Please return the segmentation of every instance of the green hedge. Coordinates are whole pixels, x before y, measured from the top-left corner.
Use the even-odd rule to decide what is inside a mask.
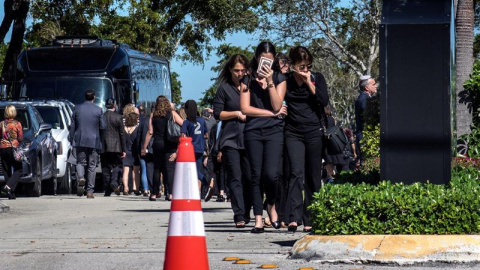
[[[359,172],[342,176],[338,184],[325,185],[320,191],[314,195],[314,203],[310,206],[315,234],[327,235],[378,234],[472,234],[480,232],[480,200],[479,196],[480,172],[480,163],[475,160],[454,160],[452,170],[452,181],[447,185],[422,184],[418,183],[410,185],[398,184],[393,184],[387,181],[381,181],[376,184],[358,183],[353,176]],[[367,175],[367,179],[374,183],[375,178]]]

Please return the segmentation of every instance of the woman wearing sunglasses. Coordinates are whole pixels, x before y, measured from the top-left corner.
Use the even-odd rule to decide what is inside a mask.
[[[313,197],[313,193],[318,191],[321,186],[321,166],[324,143],[324,136],[322,127],[326,125],[323,121],[324,117],[324,108],[329,102],[326,82],[322,74],[311,72],[313,57],[306,47],[297,46],[290,49],[289,56],[292,64],[291,73],[287,80],[287,88],[285,99],[288,105],[288,115],[285,122],[285,142],[290,163],[290,177],[285,216],[288,223],[289,232],[295,232],[298,226],[303,223],[305,232],[311,231],[310,213],[307,209]],[[305,192],[304,199],[302,192],[303,184]]]
[[[261,187],[261,176],[263,181],[268,210],[273,227],[279,229],[280,225],[275,207],[276,192],[278,183],[279,171],[283,147],[283,130],[284,120],[277,116],[287,114],[286,108],[282,104],[286,90],[285,75],[273,71],[269,63],[273,63],[276,52],[274,46],[269,42],[262,42],[257,46],[254,57],[251,62],[252,74],[248,76],[242,81],[240,99],[241,112],[247,116],[244,133],[245,145],[251,169],[251,193],[256,226],[250,232],[255,233],[264,233],[262,219],[263,207]]]

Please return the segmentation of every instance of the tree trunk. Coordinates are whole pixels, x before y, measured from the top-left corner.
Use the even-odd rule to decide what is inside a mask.
[[[471,105],[471,98],[464,89],[463,85],[466,80],[468,80],[473,67],[474,60],[473,55],[474,21],[474,0],[458,0],[458,3],[456,13],[456,69],[456,117],[457,137],[470,132],[470,126],[472,122],[472,113],[469,108]]]
[[[5,15],[0,26],[0,40],[3,42],[6,35],[7,34],[12,22],[13,18],[13,5],[14,1],[12,0],[5,0],[4,5],[4,11]]]
[[[14,73],[16,60],[18,56],[22,49],[24,35],[25,31],[26,19],[28,13],[30,2],[29,0],[22,0],[19,2],[14,2],[20,4],[14,8],[13,17],[13,29],[11,38],[10,42],[5,58],[4,65],[2,71],[2,79],[5,81],[14,81]]]

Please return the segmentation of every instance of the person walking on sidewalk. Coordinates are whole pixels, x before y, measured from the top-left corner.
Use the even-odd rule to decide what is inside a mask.
[[[324,107],[328,105],[329,101],[326,82],[322,74],[311,72],[313,57],[307,48],[299,45],[290,49],[289,56],[292,62],[293,71],[287,79],[287,91],[285,97],[288,107],[288,114],[285,127],[285,139],[290,167],[290,177],[286,208],[286,216],[289,232],[295,232],[299,224],[303,223],[305,232],[311,231],[312,225],[310,218],[310,212],[307,208],[313,199],[313,193],[318,191],[321,186],[321,178],[322,170],[321,166],[324,146],[324,136],[322,127],[324,127]],[[304,186],[305,194],[301,193]]]
[[[234,223],[237,228],[244,228],[250,219],[251,202],[249,189],[250,185],[250,166],[245,149],[243,132],[245,126],[246,116],[240,111],[240,83],[249,68],[249,63],[247,58],[239,53],[230,57],[219,74],[218,80],[219,84],[214,101],[214,114],[215,118],[222,121],[222,125],[220,135],[218,139],[218,147],[222,154],[222,160],[226,173],[226,183],[230,191],[231,204],[234,215]],[[215,137],[215,134],[210,135]]]
[[[203,164],[205,148],[205,138],[208,138],[208,132],[204,118],[198,116],[197,105],[194,100],[188,100],[185,104],[185,110],[187,118],[183,123],[181,130],[182,136],[192,137],[192,143],[194,147],[197,168],[197,172],[199,183],[199,191],[201,191],[201,187],[202,183],[208,186],[208,190],[205,196],[205,201],[209,201],[213,194],[214,188],[214,181],[208,181],[205,176],[203,168]]]
[[[167,97],[163,96],[157,96],[155,107],[151,114],[149,128],[142,146],[141,155],[146,156],[149,152],[153,151],[154,172],[150,184],[151,190],[149,200],[155,202],[160,191],[161,175],[163,175],[163,179],[167,189],[170,194],[166,198],[167,200],[171,200],[174,178],[176,153],[178,145],[178,142],[170,141],[167,136],[169,119],[173,119],[179,125],[183,124],[183,120],[173,109],[173,107]],[[153,136],[152,150],[148,150],[150,141]]]
[[[116,195],[120,195],[118,179],[122,169],[122,160],[126,155],[126,150],[123,119],[121,115],[116,112],[116,100],[112,98],[107,98],[105,106],[107,110],[103,115],[105,127],[102,131],[102,140],[103,150],[101,155],[101,162],[105,193],[105,196],[109,196],[113,191]]]
[[[77,163],[76,167],[77,173],[77,196],[83,196],[86,185],[87,198],[94,198],[93,191],[94,193],[96,173],[95,170],[97,165],[99,152],[102,148],[102,144],[100,134],[100,130],[104,129],[103,113],[101,108],[94,104],[95,98],[95,93],[93,89],[85,90],[85,102],[80,104],[76,105],[72,116],[72,121],[69,134],[69,140],[76,149],[77,157]]]
[[[267,65],[258,65],[261,57],[269,59],[273,63],[276,52],[274,46],[269,42],[262,42],[257,46],[254,57],[251,63],[252,74],[246,76],[242,82],[240,93],[240,104],[241,112],[247,116],[244,132],[245,146],[251,170],[251,192],[255,223],[252,233],[263,233],[264,229],[262,221],[263,206],[260,177],[264,177],[264,189],[266,194],[267,208],[273,226],[279,230],[280,225],[275,207],[276,195],[283,149],[283,116],[287,114],[286,107],[282,105],[286,89],[285,76],[279,72],[275,72]]]
[[[5,119],[4,121],[0,122],[0,128],[2,132],[2,135],[0,143],[0,155],[2,168],[6,182],[4,189],[8,199],[16,199],[14,192],[22,173],[22,162],[14,160],[13,151],[13,147],[19,147],[19,143],[23,140],[23,132],[21,123],[15,119],[17,114],[16,108],[12,105],[6,106],[4,115]],[[13,173],[11,172],[13,167]]]

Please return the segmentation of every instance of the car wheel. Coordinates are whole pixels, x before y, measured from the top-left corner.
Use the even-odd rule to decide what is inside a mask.
[[[72,182],[71,171],[70,166],[71,168],[71,164],[67,162],[66,164],[65,173],[63,177],[58,178],[58,193],[61,194],[71,194],[72,190]]]
[[[36,169],[35,170],[34,180],[32,192],[32,195],[36,197],[40,197],[42,194],[42,186],[41,171],[42,173],[41,161],[39,157],[37,157]]]

